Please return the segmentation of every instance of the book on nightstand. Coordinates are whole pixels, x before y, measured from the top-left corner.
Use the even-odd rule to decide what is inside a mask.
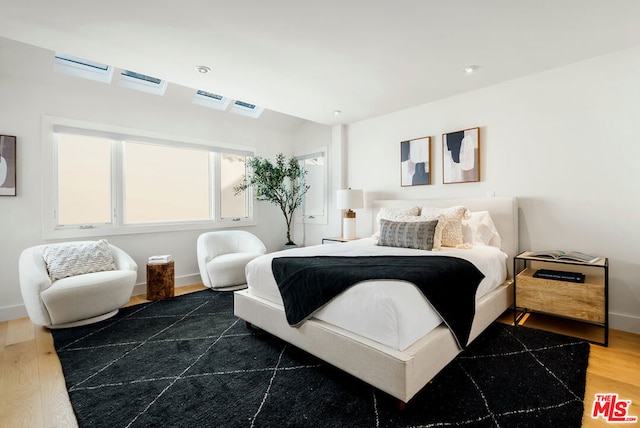
[[[579,262],[586,263],[595,263],[602,258],[595,256],[576,251],[566,252],[559,250],[546,250],[542,251],[532,252],[526,255],[529,257],[548,258],[555,260],[562,260]]]
[[[585,275],[581,273],[577,272],[571,272],[559,271],[544,269],[538,269],[532,276],[536,278],[541,278],[562,281],[566,281],[578,283],[585,283]]]

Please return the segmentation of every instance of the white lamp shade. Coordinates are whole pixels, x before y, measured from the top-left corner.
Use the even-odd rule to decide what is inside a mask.
[[[363,208],[364,205],[363,200],[363,190],[359,189],[357,190],[349,189],[344,190],[337,190],[337,209],[354,209]]]

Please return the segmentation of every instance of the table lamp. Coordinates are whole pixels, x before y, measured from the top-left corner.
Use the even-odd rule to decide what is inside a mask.
[[[343,239],[356,239],[356,214],[353,209],[363,208],[363,190],[354,190],[350,188],[349,189],[337,191],[337,207],[342,210],[346,209],[345,215],[343,219],[343,233],[342,235]]]

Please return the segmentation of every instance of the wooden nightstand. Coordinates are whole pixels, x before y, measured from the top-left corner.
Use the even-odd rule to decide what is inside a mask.
[[[514,272],[517,272],[514,283],[514,324],[552,330],[560,333],[571,334],[601,345],[608,346],[608,259],[604,257],[593,263],[580,263],[580,262],[531,257],[527,251],[514,258]],[[585,275],[584,283],[544,278],[535,278],[534,273],[539,269],[547,269],[555,271],[580,273]],[[559,319],[579,325],[569,326],[565,329]],[[602,340],[596,339],[602,336]]]

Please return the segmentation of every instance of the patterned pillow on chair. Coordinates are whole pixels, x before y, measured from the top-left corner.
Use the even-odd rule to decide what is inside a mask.
[[[107,241],[103,239],[98,241],[84,241],[64,243],[48,245],[42,249],[42,255],[46,263],[48,272],[52,281],[67,277],[89,273],[102,271],[115,270],[116,266]]]

